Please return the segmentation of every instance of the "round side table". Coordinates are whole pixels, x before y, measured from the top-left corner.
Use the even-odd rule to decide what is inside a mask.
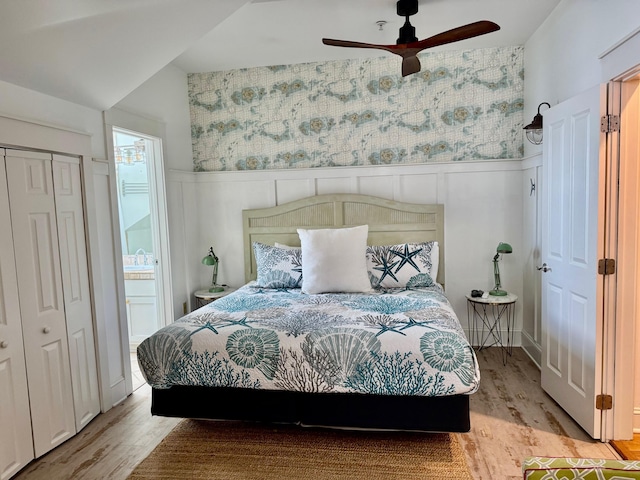
[[[470,342],[472,346],[476,345],[478,350],[493,346],[498,346],[502,349],[503,365],[506,365],[508,356],[512,355],[515,318],[515,305],[518,297],[514,294],[509,293],[505,296],[494,296],[490,295],[486,298],[467,295],[468,319],[470,327]],[[506,326],[506,339],[503,341],[502,328]],[[481,332],[478,332],[478,327],[481,327]]]
[[[210,303],[231,293],[237,289],[225,286],[223,292],[211,292],[207,289],[198,290],[194,293],[195,299],[195,303],[196,309],[204,306]]]

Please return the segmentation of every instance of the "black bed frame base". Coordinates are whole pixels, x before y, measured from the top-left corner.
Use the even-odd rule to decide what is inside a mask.
[[[438,432],[469,432],[469,395],[457,395],[441,397],[368,395],[345,393],[316,393],[192,386],[175,386],[168,389],[152,389],[152,415],[204,419],[253,421],[347,428],[387,429]]]

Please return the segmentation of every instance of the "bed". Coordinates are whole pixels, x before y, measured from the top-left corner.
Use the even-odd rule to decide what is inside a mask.
[[[476,358],[444,293],[444,206],[409,204],[363,195],[317,195],[274,207],[243,211],[245,268],[246,285],[229,295],[197,310],[155,333],[137,348],[142,373],[152,387],[152,414],[192,418],[259,421],[333,427],[458,432],[469,431],[469,396],[477,390],[480,378]],[[343,235],[352,246],[350,235],[358,235],[367,250],[366,283],[376,289],[311,292],[312,276],[323,264],[313,264],[311,245],[319,249],[326,241],[323,233]],[[401,272],[419,268],[421,255],[430,262],[405,283]],[[286,258],[289,271],[278,263]],[[389,287],[398,281],[403,288]]]

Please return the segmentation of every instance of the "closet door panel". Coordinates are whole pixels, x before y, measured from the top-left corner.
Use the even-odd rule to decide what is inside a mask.
[[[10,225],[9,203],[5,173],[5,162],[4,155],[0,153],[0,225],[4,226],[0,231],[0,426],[0,480],[8,479],[34,458],[26,370],[23,349],[23,343],[13,243]]]
[[[76,429],[80,430],[99,413],[100,409],[93,325],[92,306],[90,292],[84,221],[79,159],[53,155],[53,174],[62,276],[62,282],[65,308],[75,412]]]
[[[40,456],[72,436],[76,433],[63,295],[52,173],[51,156],[32,152],[7,152],[6,165],[16,263],[22,322],[35,452],[36,456]]]

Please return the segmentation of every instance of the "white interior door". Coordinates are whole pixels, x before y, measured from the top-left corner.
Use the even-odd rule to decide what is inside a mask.
[[[91,298],[90,291],[80,173],[80,160],[76,158],[53,155],[53,172],[56,213],[59,241],[63,291],[73,390],[76,430],[80,430],[100,412],[100,408]]]
[[[22,324],[35,452],[36,456],[40,456],[75,434],[75,421],[61,273],[52,172],[51,154],[12,151],[7,153],[6,162],[8,186],[11,209],[11,223],[13,231]]]
[[[599,233],[599,199],[604,197],[599,190],[599,159],[601,100],[600,87],[595,87],[544,112],[543,202],[542,211],[542,260],[549,269],[542,274],[542,386],[594,439],[601,437],[601,411],[596,409],[595,398],[601,390],[602,354],[602,312],[597,311],[597,272]]]
[[[24,357],[18,292],[12,235],[9,227],[11,223],[6,179],[4,154],[0,151],[0,225],[4,226],[0,231],[0,426],[0,479],[4,480],[9,478],[34,458],[26,370]]]

